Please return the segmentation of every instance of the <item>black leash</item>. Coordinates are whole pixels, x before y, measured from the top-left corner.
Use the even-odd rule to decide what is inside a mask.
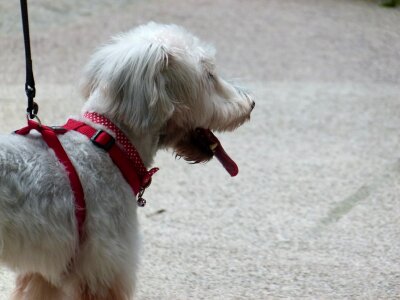
[[[39,107],[33,100],[35,96],[36,92],[32,64],[30,43],[29,26],[28,11],[27,4],[27,0],[20,0],[22,21],[23,30],[24,38],[25,51],[26,71],[26,77],[25,90],[28,100],[27,113],[30,119],[35,118],[38,112]]]

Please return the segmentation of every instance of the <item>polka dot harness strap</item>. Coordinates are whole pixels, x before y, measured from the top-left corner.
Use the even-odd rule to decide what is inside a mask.
[[[134,193],[138,198],[138,205],[143,207],[146,203],[142,196],[146,188],[150,185],[152,176],[155,173],[160,169],[154,168],[147,170],[138,152],[123,132],[113,123],[106,117],[94,112],[85,112],[84,117],[94,123],[104,126],[110,131],[114,133],[114,136],[103,130],[95,128],[83,122],[72,119],[69,119],[67,123],[62,127],[68,130],[74,130],[85,135],[91,140],[93,144],[107,151],[114,163],[117,165],[124,177],[131,187]]]
[[[115,134],[116,142],[122,147],[126,154],[133,163],[135,167],[137,173],[140,178],[143,178],[148,172],[142,161],[140,156],[136,149],[132,144],[124,133],[113,123],[107,118],[97,113],[93,112],[85,112],[84,117],[97,124],[103,125],[104,126]]]

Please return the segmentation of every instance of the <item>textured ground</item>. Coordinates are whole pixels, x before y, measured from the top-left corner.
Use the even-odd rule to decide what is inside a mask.
[[[257,101],[252,120],[235,133],[222,135],[222,142],[241,168],[238,178],[231,179],[215,160],[204,166],[192,166],[174,159],[170,153],[160,153],[155,162],[161,169],[147,195],[149,206],[139,210],[143,235],[142,261],[137,299],[266,299],[295,298],[318,299],[398,299],[400,295],[400,35],[400,10],[381,8],[371,1],[331,0],[236,0],[94,1],[60,1],[38,0],[31,3],[33,58],[42,120],[50,124],[61,124],[68,115],[78,112],[82,102],[77,93],[77,84],[81,68],[94,48],[114,34],[150,20],[181,24],[217,47],[220,72],[243,82],[253,90]],[[18,2],[0,0],[0,131],[7,132],[24,125],[24,62]],[[12,274],[0,268],[0,299],[6,299],[13,285]]]

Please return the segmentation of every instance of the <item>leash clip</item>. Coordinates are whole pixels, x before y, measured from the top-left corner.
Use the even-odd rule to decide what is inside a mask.
[[[27,82],[25,85],[25,91],[28,98],[32,98],[33,99],[36,95],[36,90],[34,86],[30,86]]]
[[[39,112],[39,107],[37,103],[32,100],[34,99],[30,99],[28,101],[29,103],[27,109],[27,114],[31,120],[37,118],[38,110]],[[29,96],[27,97],[29,98]]]

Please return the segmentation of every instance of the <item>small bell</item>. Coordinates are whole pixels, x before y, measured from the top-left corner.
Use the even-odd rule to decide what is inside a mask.
[[[137,205],[140,207],[144,207],[146,204],[146,200],[144,198],[140,197],[139,197],[137,201]]]

